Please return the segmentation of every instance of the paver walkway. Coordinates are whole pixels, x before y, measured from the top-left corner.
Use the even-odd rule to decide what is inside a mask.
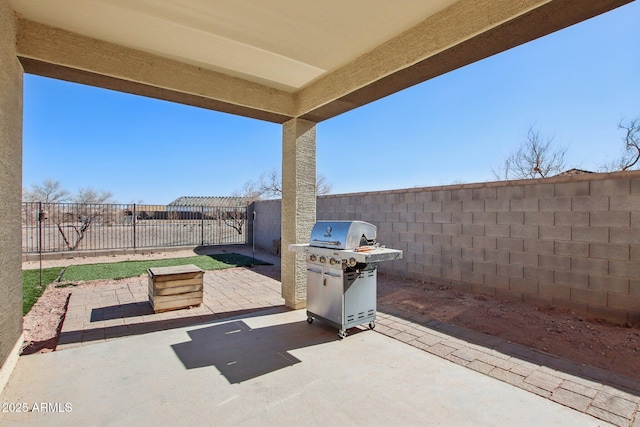
[[[252,269],[236,268],[205,272],[203,280],[203,305],[193,308],[154,313],[148,297],[148,280],[146,276],[132,278],[113,284],[75,289],[71,294],[61,332],[57,350],[100,342],[121,337],[192,325],[205,322],[234,316],[271,307],[280,307],[284,310],[284,302],[280,295],[280,281],[270,277],[278,274],[279,267],[269,266],[256,266]]]
[[[640,381],[558,358],[494,337],[402,311],[383,306],[379,309],[376,331],[435,355],[574,409],[619,426],[640,427]],[[90,344],[120,337],[186,326],[274,307],[286,310],[280,295],[279,265],[209,271],[204,274],[204,302],[200,307],[154,314],[148,301],[148,282],[145,276],[98,287],[75,289],[71,295],[57,350]]]

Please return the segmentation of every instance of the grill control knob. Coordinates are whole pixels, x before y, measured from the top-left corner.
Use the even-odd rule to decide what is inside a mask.
[[[348,267],[354,267],[356,264],[357,263],[355,258],[352,257],[348,259],[346,263]]]
[[[338,260],[337,260],[333,258],[331,258],[329,262],[332,265],[336,265],[334,264],[338,263]]]
[[[326,257],[322,256],[320,256],[319,261],[321,263],[325,263],[326,261]]]
[[[316,261],[317,257],[315,254],[313,254],[309,256],[309,260],[313,262],[314,261]]]

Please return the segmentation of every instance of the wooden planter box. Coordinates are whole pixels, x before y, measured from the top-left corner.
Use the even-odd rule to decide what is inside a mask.
[[[201,305],[203,301],[203,270],[194,265],[183,265],[181,266],[148,268],[149,286],[149,299],[155,313]]]

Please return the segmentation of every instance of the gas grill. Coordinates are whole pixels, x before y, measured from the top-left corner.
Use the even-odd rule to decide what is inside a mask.
[[[378,262],[402,258],[402,251],[380,246],[376,241],[376,226],[360,221],[317,221],[313,228],[309,244],[290,244],[288,250],[306,254],[307,263],[307,322],[312,323],[314,319],[320,319],[338,327],[340,339],[346,337],[348,328],[369,322],[370,329],[375,328],[377,283],[376,271]]]

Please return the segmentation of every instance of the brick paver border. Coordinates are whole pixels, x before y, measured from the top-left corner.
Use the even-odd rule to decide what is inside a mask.
[[[389,307],[379,307],[376,331],[452,362],[508,383],[573,409],[590,415],[618,426],[640,427],[640,381],[589,366],[579,364],[547,354],[485,334],[441,322],[437,320]]]

